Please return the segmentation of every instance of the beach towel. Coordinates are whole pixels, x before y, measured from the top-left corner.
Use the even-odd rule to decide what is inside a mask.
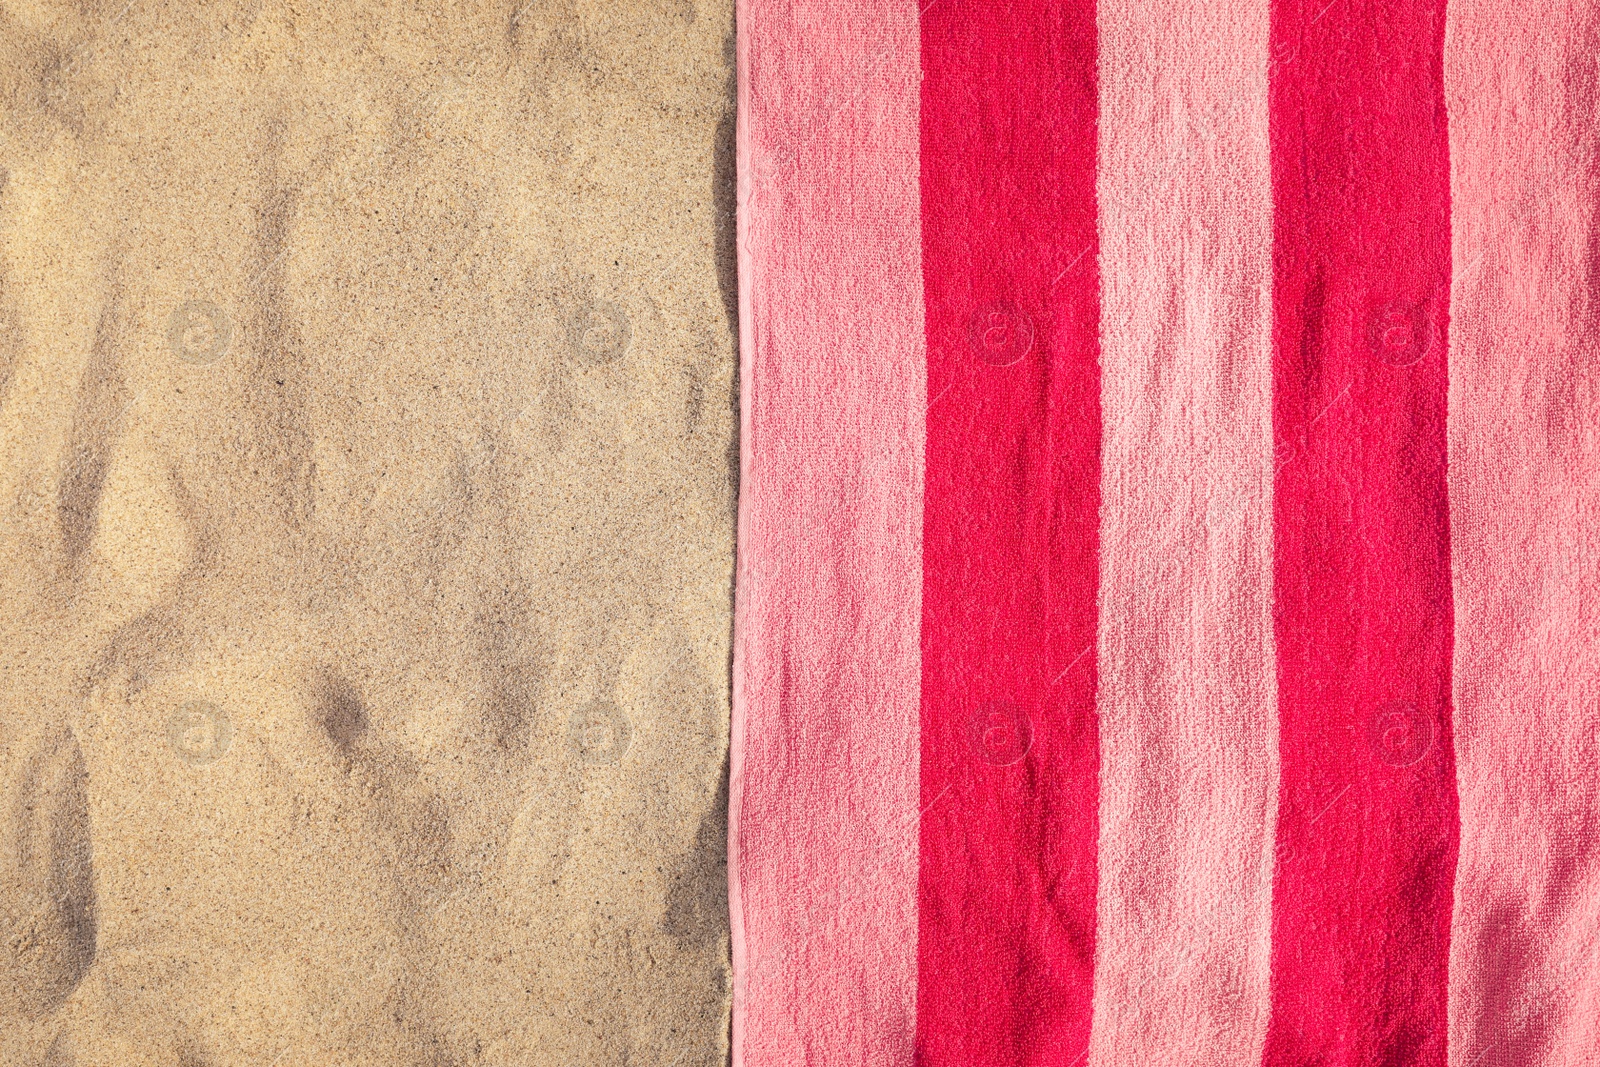
[[[1600,1062],[1600,609],[1600,6],[1578,1],[1232,0],[740,0],[738,177],[742,426],[730,823],[735,1067],[1237,1065],[1241,1067],[1573,1067]]]

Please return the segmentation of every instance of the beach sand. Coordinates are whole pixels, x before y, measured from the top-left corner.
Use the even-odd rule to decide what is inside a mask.
[[[0,1062],[9,1067],[452,1067],[545,1064],[712,1065],[726,1061],[728,1008],[725,834],[728,670],[736,461],[731,0],[529,0],[515,3],[29,2],[0,1],[0,913]]]

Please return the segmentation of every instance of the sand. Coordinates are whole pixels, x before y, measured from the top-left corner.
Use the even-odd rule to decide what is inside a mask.
[[[730,0],[535,0],[512,3],[2,2],[0,20],[0,1064],[60,1067],[617,1064],[688,1067],[725,1061],[728,976],[724,857],[730,596],[736,465]]]

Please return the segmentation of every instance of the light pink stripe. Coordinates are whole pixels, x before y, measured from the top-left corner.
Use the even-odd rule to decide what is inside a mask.
[[[844,0],[741,0],[739,7],[739,217],[743,412],[730,811],[730,874],[735,978],[733,1064],[772,1067],[911,1064],[916,1003],[921,552],[925,362],[918,179],[918,14],[912,0],[865,4]]]
[[[1450,1062],[1465,1067],[1593,1065],[1600,1049],[1600,764],[1600,301],[1600,83],[1600,9],[1593,0],[1531,0],[1527,3],[1451,4],[1445,62],[1452,170],[1454,280],[1450,334],[1450,484],[1457,612],[1455,694],[1461,837],[1450,967]]]
[[[1275,682],[1272,629],[1271,205],[1268,127],[1268,3],[1264,0],[1100,0],[1100,199],[1104,440],[1100,656],[1101,796],[1099,926],[1091,1065],[1143,1064],[1252,1065],[1259,1061],[1268,1014],[1273,830],[1277,787]]]

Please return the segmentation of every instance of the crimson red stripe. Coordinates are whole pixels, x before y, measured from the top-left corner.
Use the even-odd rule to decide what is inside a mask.
[[[1278,661],[1281,771],[1274,898],[1272,1011],[1264,1062],[1269,1065],[1441,1065],[1446,1062],[1446,968],[1458,830],[1451,717],[1452,606],[1446,475],[1446,338],[1450,265],[1448,141],[1442,74],[1444,5],[1393,0],[1275,0],[1271,26],[1270,122],[1275,210],[1274,222],[1275,625]]]
[[[1079,1062],[1089,1040],[1096,909],[1098,748],[1095,712],[1100,447],[1096,201],[1096,14],[1093,0],[1023,0],[1011,4],[935,3],[922,20],[921,179],[928,374],[922,651],[921,832],[917,1051],[920,1065],[1069,1065]]]

